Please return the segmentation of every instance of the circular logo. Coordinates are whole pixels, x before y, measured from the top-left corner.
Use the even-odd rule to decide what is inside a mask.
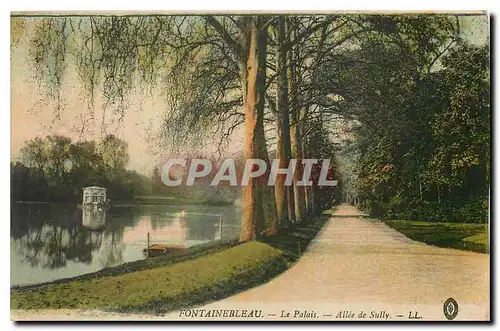
[[[459,310],[458,307],[458,303],[452,298],[448,298],[445,302],[443,306],[443,310],[445,317],[449,320],[453,320],[457,315]]]

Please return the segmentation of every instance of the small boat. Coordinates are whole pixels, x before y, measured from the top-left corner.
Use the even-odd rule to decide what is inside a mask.
[[[158,244],[153,244],[149,246],[149,257],[153,257],[166,254],[175,251],[183,250],[188,249],[185,247],[172,245]],[[142,251],[145,256],[148,257],[148,249],[144,248]]]

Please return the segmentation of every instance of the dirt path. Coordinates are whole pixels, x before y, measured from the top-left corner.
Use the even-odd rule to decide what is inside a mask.
[[[443,304],[450,297],[457,301],[460,310],[455,320],[489,320],[489,255],[430,246],[413,241],[379,221],[360,217],[360,212],[352,206],[341,205],[309,247],[300,260],[289,270],[265,284],[220,301],[193,310],[172,312],[160,318],[167,319],[208,319],[202,315],[212,309],[253,310],[261,312],[261,316],[254,319],[287,320],[404,320],[415,317],[425,320],[445,320]],[[126,316],[115,314],[108,317],[112,319],[127,319],[144,318],[144,315]],[[66,311],[66,316],[82,314],[77,311]],[[105,318],[104,313],[94,312],[95,318]],[[82,317],[90,320],[94,314],[87,312]],[[235,316],[228,319],[249,319]]]
[[[413,241],[379,221],[359,217],[360,213],[356,208],[348,205],[341,205],[322,231],[311,244],[308,250],[296,265],[278,277],[259,287],[241,293],[212,305],[220,307],[230,305],[261,307],[265,304],[267,310],[275,310],[281,306],[291,307],[295,310],[317,308],[326,319],[332,319],[341,311],[346,310],[367,312],[384,310],[393,312],[390,319],[407,318],[416,308],[424,319],[445,319],[443,312],[443,302],[452,296],[458,303],[460,312],[456,319],[472,318],[477,319],[489,319],[489,255],[436,247]]]

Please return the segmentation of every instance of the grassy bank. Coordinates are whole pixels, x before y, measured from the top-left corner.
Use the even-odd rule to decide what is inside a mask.
[[[393,220],[386,220],[386,224],[404,234],[414,240],[441,247],[446,247],[485,253],[489,253],[488,236],[488,228],[487,224],[455,223],[440,223],[417,221]]]
[[[185,250],[173,251],[164,255],[136,261],[129,262],[119,265],[102,269],[98,271],[77,276],[38,284],[18,286],[11,287],[12,289],[21,290],[25,290],[45,287],[50,285],[63,284],[67,284],[76,281],[87,280],[91,280],[99,278],[119,275],[127,273],[150,269],[168,266],[178,263],[196,259],[208,255],[223,251],[239,244],[237,240],[223,240],[194,246]]]
[[[159,313],[203,303],[223,298],[243,290],[263,283],[287,269],[297,260],[322,226],[327,218],[323,217],[312,220],[285,231],[279,235],[267,238],[261,242],[250,242],[237,245],[228,243],[226,248],[215,248],[210,252],[198,257],[186,257],[184,262],[180,256],[178,260],[156,258],[129,263],[127,267],[121,266],[97,273],[35,286],[11,289],[11,309],[48,309],[67,308],[96,309],[127,312],[140,312]]]
[[[134,272],[116,276],[85,280],[53,285],[37,289],[22,291],[12,291],[11,296],[12,308],[17,309],[48,308],[89,308],[136,312],[144,311],[151,312],[160,312],[181,307],[216,298],[226,291],[227,287],[243,287],[267,274],[277,274],[286,267],[281,251],[259,242],[250,242],[207,256],[173,265]]]

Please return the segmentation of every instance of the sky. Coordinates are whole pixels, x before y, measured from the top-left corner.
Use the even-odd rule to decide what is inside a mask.
[[[43,90],[33,78],[33,72],[30,68],[28,48],[28,38],[22,38],[17,46],[11,49],[11,158],[19,157],[19,152],[25,141],[35,137],[55,134],[67,136],[75,140],[100,140],[104,132],[114,134],[128,142],[130,159],[128,168],[144,173],[150,173],[158,160],[152,153],[147,142],[151,131],[158,127],[162,109],[166,107],[161,98],[144,98],[138,91],[130,96],[130,106],[122,120],[118,122],[119,115],[113,114],[112,108],[103,113],[102,106],[102,95],[96,95],[94,107],[90,108],[81,94],[75,68],[69,67],[63,81],[61,92],[64,108],[60,112],[56,112],[55,107],[56,103],[46,96]],[[56,114],[60,114],[60,118],[56,118]]]
[[[37,136],[45,136],[51,134],[56,134],[70,137],[73,141],[100,139],[104,133],[112,133],[128,142],[130,159],[128,168],[135,170],[147,175],[151,174],[154,166],[160,164],[167,156],[149,139],[158,129],[163,111],[167,106],[160,96],[154,94],[150,96],[144,96],[140,91],[130,94],[130,105],[120,122],[116,120],[120,118],[109,109],[104,113],[102,109],[102,96],[97,93],[93,109],[89,109],[87,102],[83,98],[76,70],[70,65],[64,78],[61,93],[64,109],[59,112],[55,112],[55,104],[44,92],[34,79],[29,60],[29,38],[24,33],[15,47],[11,47],[11,159],[19,158],[20,150],[25,142]],[[461,17],[461,24],[464,36],[469,42],[480,45],[487,42],[489,30],[487,17]],[[231,142],[228,152],[233,153],[238,151],[242,143],[241,131],[236,131]],[[215,145],[208,145],[204,152],[209,153],[215,152]]]

